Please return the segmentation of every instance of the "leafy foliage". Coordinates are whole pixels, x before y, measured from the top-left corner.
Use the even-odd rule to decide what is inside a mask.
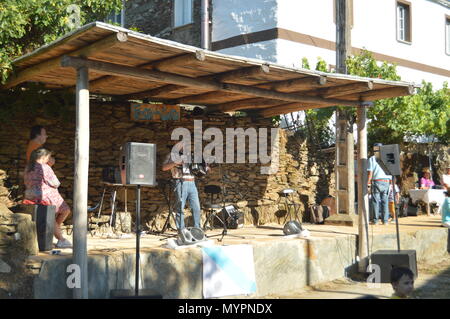
[[[0,3],[0,79],[3,84],[12,70],[11,61],[17,57],[30,52],[43,45],[50,42],[67,33],[73,28],[71,12],[67,10],[70,5],[77,5],[80,9],[80,21],[81,25],[98,20],[103,20],[109,13],[120,10],[122,4],[122,0],[2,0]]]
[[[12,61],[16,58],[32,51],[60,37],[69,32],[79,24],[82,25],[93,21],[102,20],[112,12],[118,12],[122,6],[122,0],[0,0],[0,83],[4,83],[13,71]],[[68,105],[73,105],[74,94],[65,90],[51,91],[37,85],[26,85],[9,90],[0,91],[0,119],[8,119],[22,112],[33,114],[39,109],[43,109],[47,115],[64,119],[70,118]],[[80,8],[79,15],[70,10],[70,5],[76,5]]]
[[[415,95],[381,100],[374,102],[373,107],[369,108],[368,113],[369,122],[368,129],[368,135],[369,145],[375,142],[381,142],[386,144],[395,143],[402,143],[406,139],[416,138],[424,136],[433,137],[441,143],[448,143],[450,139],[450,92],[446,82],[441,90],[433,91],[432,84],[427,82],[423,81],[422,86]],[[360,55],[349,57],[346,62],[348,73],[354,75],[395,81],[402,80],[396,70],[396,65],[390,64],[386,62],[378,63],[369,51],[363,50]],[[335,108],[326,108],[307,111],[307,115],[314,121],[320,139],[324,142],[328,142],[331,137],[322,133],[327,130],[328,122]],[[302,58],[302,65],[309,65],[307,58]],[[319,59],[317,66],[323,68],[323,60]],[[356,118],[354,109],[351,117]]]

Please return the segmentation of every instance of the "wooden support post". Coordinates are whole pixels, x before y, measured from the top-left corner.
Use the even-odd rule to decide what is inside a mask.
[[[88,299],[88,279],[87,256],[87,204],[88,182],[89,154],[89,105],[88,70],[85,66],[77,69],[76,102],[76,122],[75,145],[75,163],[74,182],[73,205],[73,263],[79,267],[81,287],[74,288],[73,295],[75,299]]]
[[[369,257],[369,239],[368,235],[369,211],[367,180],[367,163],[368,159],[367,150],[367,104],[362,104],[357,110],[358,149],[358,169],[357,173],[358,179],[358,251],[359,258],[358,269],[361,273],[367,272],[368,261]]]

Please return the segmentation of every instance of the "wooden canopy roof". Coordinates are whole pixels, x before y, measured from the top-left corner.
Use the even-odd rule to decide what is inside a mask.
[[[86,66],[89,70],[89,89],[91,93],[117,96],[130,100],[148,99],[152,101],[160,101],[171,104],[187,104],[207,106],[210,110],[227,112],[241,110],[257,111],[263,116],[268,117],[300,110],[325,107],[335,105],[356,106],[363,102],[413,94],[416,85],[412,83],[367,78],[291,68],[258,60],[226,55],[158,38],[100,22],[95,22],[82,27],[55,41],[15,60],[14,65],[17,71],[2,88],[10,88],[24,82],[40,82],[51,88],[70,88],[76,85],[76,68]]]

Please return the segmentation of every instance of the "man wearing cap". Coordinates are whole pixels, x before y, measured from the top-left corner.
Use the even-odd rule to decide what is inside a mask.
[[[389,189],[392,176],[386,174],[380,165],[378,163],[375,155],[369,158],[368,163],[368,188],[371,193],[371,197],[372,205],[374,213],[374,225],[378,224],[378,218],[382,219],[384,225],[388,224],[389,214],[388,204],[389,194]],[[379,148],[383,145],[380,143],[376,143],[373,149],[374,153],[379,152]]]

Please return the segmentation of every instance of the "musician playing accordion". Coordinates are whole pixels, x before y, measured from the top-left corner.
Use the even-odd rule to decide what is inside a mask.
[[[174,181],[174,188],[176,204],[175,203],[176,213],[176,225],[179,230],[185,228],[184,217],[184,208],[186,204],[186,201],[189,201],[189,205],[192,211],[194,222],[194,227],[200,228],[200,203],[197,188],[195,182],[195,177],[191,169],[192,164],[190,159],[191,155],[189,151],[189,155],[182,154],[185,148],[182,143],[178,143],[167,156],[163,164],[162,170],[166,171],[170,170]],[[209,171],[209,166],[205,165],[204,170]]]

